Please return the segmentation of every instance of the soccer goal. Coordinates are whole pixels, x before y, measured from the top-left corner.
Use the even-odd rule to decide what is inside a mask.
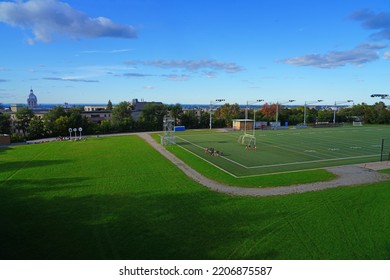
[[[381,148],[381,161],[389,161],[390,159],[390,139],[382,139]]]
[[[255,147],[256,145],[256,137],[254,135],[248,134],[243,134],[242,136],[241,134],[238,140],[238,143],[248,146],[252,146]]]
[[[363,126],[363,123],[360,121],[353,121],[353,126]]]

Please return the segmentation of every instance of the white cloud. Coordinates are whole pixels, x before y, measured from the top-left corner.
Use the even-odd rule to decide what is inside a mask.
[[[131,26],[115,23],[110,19],[103,17],[91,18],[86,14],[73,8],[69,4],[56,0],[30,0],[26,2],[19,1],[15,2],[0,2],[0,21],[12,26],[32,30],[34,37],[27,40],[28,44],[35,44],[37,41],[48,42],[52,41],[53,37],[60,35],[65,35],[75,39],[84,38],[112,37],[121,38],[134,38],[137,36],[135,28]]]
[[[152,61],[130,61],[126,63],[132,65],[140,64],[148,66],[153,66],[161,68],[176,68],[183,69],[191,71],[194,71],[202,69],[207,69],[220,70],[224,71],[228,73],[233,73],[238,72],[243,70],[238,64],[230,62],[227,63],[214,60],[156,60]]]
[[[350,17],[353,21],[354,20],[362,22],[362,26],[367,29],[376,30],[380,30],[377,32],[372,34],[371,37],[374,39],[390,39],[390,12],[384,12],[376,13],[368,9],[364,9],[360,10],[354,12]]]
[[[289,65],[302,66],[309,66],[321,68],[336,68],[344,66],[351,64],[356,66],[360,66],[373,61],[379,59],[378,49],[382,49],[387,47],[387,44],[377,43],[368,43],[366,44],[362,44],[358,46],[353,49],[344,51],[335,51],[329,52],[325,54],[311,54],[295,57],[280,60],[278,61]]]
[[[160,76],[165,77],[169,80],[174,81],[186,81],[191,77],[187,75],[178,75],[172,74],[170,75],[162,75]]]
[[[141,78],[153,76],[155,75],[147,74],[140,73],[136,73],[132,72],[134,73],[127,73],[123,74],[124,77],[133,78]]]
[[[96,80],[92,80],[77,78],[70,78],[54,77],[45,77],[42,79],[47,80],[61,81],[68,82],[79,82],[92,83],[96,83],[100,81]]]
[[[390,60],[390,51],[386,51],[384,54],[384,59],[389,60]]]

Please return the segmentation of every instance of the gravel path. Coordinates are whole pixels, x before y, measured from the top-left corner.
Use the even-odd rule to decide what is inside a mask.
[[[337,178],[330,181],[304,184],[281,187],[261,188],[251,188],[227,186],[215,181],[208,179],[201,174],[190,167],[155,141],[148,133],[136,133],[145,140],[155,149],[181,169],[187,176],[199,183],[214,191],[233,195],[246,196],[267,196],[284,195],[298,193],[302,193],[312,191],[316,191],[343,186],[347,186],[364,184],[385,181],[390,181],[390,175],[379,173],[375,170],[390,168],[387,162],[373,163],[336,167],[330,167],[325,169],[337,175]]]

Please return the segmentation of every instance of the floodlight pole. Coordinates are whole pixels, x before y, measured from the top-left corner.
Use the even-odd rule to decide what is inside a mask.
[[[225,101],[225,99],[217,99],[213,101],[212,99],[210,102],[210,119],[209,128],[211,131],[212,127],[212,105],[215,104]]]
[[[247,101],[245,112],[245,128],[244,130],[246,135],[247,126],[248,112],[249,106],[260,102],[265,101],[262,99],[257,99],[259,100],[251,101]],[[255,107],[254,109],[254,123],[255,121]]]
[[[281,105],[294,102],[296,100],[287,100],[289,101],[277,102],[276,104],[277,106],[276,111],[275,126],[276,128],[278,121],[279,109],[279,105]]]
[[[310,102],[305,101],[304,108],[304,126],[306,126],[306,111],[307,105],[310,105],[318,103],[324,101],[322,100],[317,100],[315,101],[308,101]]]
[[[333,124],[335,124],[336,120],[336,115],[337,105],[347,103],[353,102],[353,100],[347,100],[345,101],[335,101],[334,106],[334,111],[333,120]]]
[[[255,136],[255,123],[256,125],[255,116],[255,112],[256,110],[254,106],[253,111],[254,111],[253,116],[253,136]],[[264,101],[263,99],[259,99],[255,101],[251,104],[253,104],[258,103]]]

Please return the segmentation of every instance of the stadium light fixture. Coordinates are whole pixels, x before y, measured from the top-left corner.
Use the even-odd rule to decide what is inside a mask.
[[[348,100],[344,101],[335,101],[334,106],[334,111],[333,120],[333,124],[335,124],[336,116],[337,105],[348,103],[353,102],[353,100]]]
[[[281,102],[277,102],[276,104],[277,106],[276,111],[275,126],[277,126],[278,121],[279,109],[279,105],[281,105],[294,102],[296,100],[289,99],[291,100]]]
[[[389,94],[372,94],[371,97],[378,97],[382,99],[390,99],[390,98]]]
[[[305,101],[304,108],[304,126],[306,126],[306,111],[307,105],[310,105],[318,103],[324,101],[322,100],[317,100],[315,101],[308,101],[310,102]]]
[[[211,100],[210,103],[210,119],[209,128],[212,129],[212,105],[225,101],[225,99],[214,99],[216,100]]]

